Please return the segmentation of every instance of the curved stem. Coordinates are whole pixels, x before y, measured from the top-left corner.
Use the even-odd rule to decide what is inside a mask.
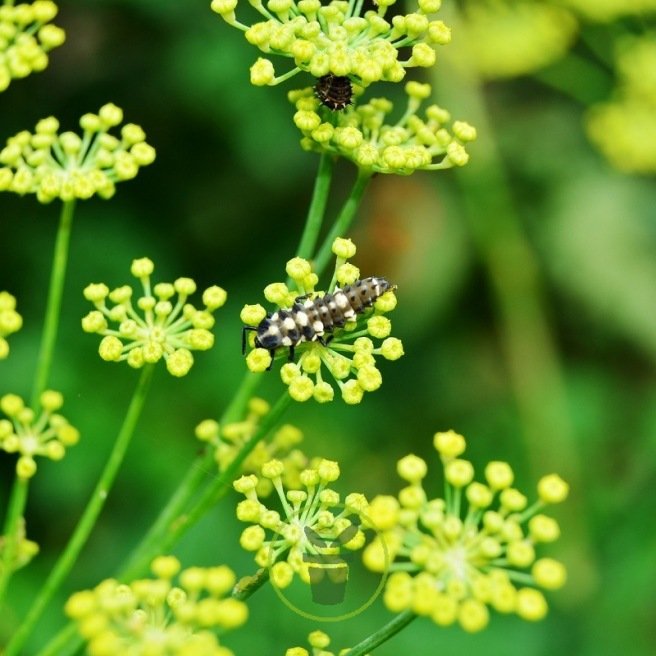
[[[71,229],[75,205],[75,200],[63,202],[55,245],[43,332],[38,356],[31,401],[31,406],[35,408],[41,394],[47,386],[58,329],[61,305],[69,248]]]
[[[314,186],[313,193],[304,229],[297,251],[297,256],[302,258],[309,259],[314,252],[324,215],[331,183],[333,164],[332,156],[324,152],[320,158],[319,167]]]
[[[3,531],[4,543],[0,565],[0,606],[13,571],[13,565],[18,545],[20,526],[20,521],[23,516],[29,489],[29,479],[24,479],[16,475],[12,489]]]
[[[194,461],[175,491],[145,536],[129,556],[127,562],[118,575],[122,579],[128,580],[133,577],[133,572],[138,570],[135,565],[143,560],[143,553],[152,553],[154,545],[158,543],[162,535],[173,522],[182,512],[197,491],[204,478],[215,469],[214,453],[212,449],[208,448],[205,453]],[[220,425],[236,421],[241,417],[250,398],[262,379],[261,375],[247,372],[233,398],[223,413],[219,421]]]
[[[102,509],[131,439],[142,411],[153,374],[154,365],[146,365],[142,371],[123,423],[101,476],[71,538],[39,592],[25,619],[7,646],[4,656],[15,656],[19,653],[25,641],[32,631],[50,601],[74,565],[91,532]]]
[[[265,567],[259,569],[253,576],[246,576],[239,580],[234,587],[231,596],[235,599],[242,601],[248,598],[269,580],[270,571],[269,567]]]
[[[346,656],[364,656],[372,651],[395,635],[412,622],[418,616],[408,610],[401,613],[394,618],[387,624],[370,636],[346,652]]]
[[[332,256],[332,244],[336,238],[344,236],[348,230],[355,216],[368,183],[372,176],[372,171],[364,171],[359,169],[357,177],[352,189],[335,222],[318,251],[314,259],[313,266],[315,272],[319,275],[323,272],[329,261]]]

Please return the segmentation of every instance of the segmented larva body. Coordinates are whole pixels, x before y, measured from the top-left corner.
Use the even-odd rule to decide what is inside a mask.
[[[299,343],[315,341],[324,342],[324,335],[332,332],[373,305],[376,299],[393,287],[384,277],[370,277],[356,281],[352,284],[315,298],[299,297],[290,309],[281,309],[262,320],[256,328],[255,346],[269,350],[272,355],[277,348],[290,347],[290,358],[293,358],[293,350]]]

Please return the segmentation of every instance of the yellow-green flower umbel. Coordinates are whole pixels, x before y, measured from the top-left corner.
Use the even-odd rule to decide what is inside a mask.
[[[286,649],[285,656],[339,656],[342,654],[348,654],[349,649],[343,649],[338,652],[328,651],[327,649],[330,645],[331,641],[330,637],[323,631],[317,630],[312,632],[308,636],[308,642],[311,648],[311,652],[302,647],[295,647]]]
[[[13,79],[28,77],[31,73],[43,71],[48,65],[48,52],[64,43],[65,37],[64,31],[51,23],[58,12],[57,5],[49,0],[38,0],[30,4],[26,3],[15,4],[6,0],[0,7],[0,92],[6,90]]]
[[[288,362],[281,367],[280,374],[293,399],[300,402],[313,398],[321,403],[334,400],[335,388],[323,376],[327,371],[337,385],[345,402],[351,404],[360,403],[365,392],[377,390],[382,385],[382,375],[377,367],[376,356],[395,361],[404,354],[401,340],[391,336],[391,322],[385,315],[396,307],[394,288],[383,278],[360,279],[359,269],[347,261],[355,255],[356,247],[349,239],[337,238],[332,246],[336,261],[335,271],[327,292],[314,291],[319,279],[308,261],[297,257],[287,263],[286,272],[296,285],[296,290],[289,289],[285,283],[272,283],[265,288],[264,295],[269,302],[277,304],[280,309],[269,316],[262,305],[247,305],[242,309],[241,320],[256,334],[255,347],[247,356],[247,365],[252,372],[261,372],[271,367],[273,354],[284,354],[299,353],[298,363]],[[268,346],[268,339],[279,341],[281,348]],[[328,322],[333,326],[328,335]]]
[[[16,310],[16,298],[6,291],[0,292],[0,360],[5,359],[9,353],[9,345],[5,338],[9,335],[18,331],[22,326],[22,317]]]
[[[40,413],[26,406],[22,398],[14,394],[7,394],[0,398],[0,409],[8,418],[0,419],[0,448],[6,452],[19,454],[16,469],[17,475],[24,479],[31,478],[37,471],[35,456],[43,456],[52,460],[60,460],[64,457],[66,448],[76,444],[79,439],[79,432],[64,417],[56,412],[63,406],[63,397],[59,392],[48,390],[40,394]]]
[[[103,198],[114,196],[116,183],[134,178],[141,167],[151,164],[155,158],[155,149],[145,142],[145,132],[136,124],[124,124],[118,137],[109,133],[123,122],[123,111],[114,104],[106,104],[95,114],[85,114],[80,120],[82,136],[70,131],[59,133],[59,121],[52,116],[38,122],[34,133],[23,131],[8,139],[7,144],[0,152],[0,191],[9,191],[22,195],[34,192],[40,202],[47,203],[57,198],[66,201],[77,199],[87,199],[97,194]]]
[[[464,145],[476,138],[476,130],[466,122],[456,121],[447,129],[452,119],[447,111],[434,104],[426,108],[424,119],[417,115],[421,102],[431,96],[431,85],[410,81],[404,88],[408,99],[405,113],[395,122],[385,122],[393,109],[393,103],[385,98],[375,98],[364,104],[357,104],[336,115],[323,108],[311,88],[290,92],[289,99],[297,106],[294,121],[303,135],[301,144],[304,149],[341,156],[350,160],[361,169],[374,172],[406,175],[418,170],[433,170],[465,165],[470,160]]]
[[[408,484],[397,496],[378,496],[369,504],[368,517],[378,533],[364,552],[364,563],[373,571],[383,571],[391,560],[384,596],[385,605],[393,612],[409,610],[420,616],[428,616],[440,627],[456,623],[469,632],[481,631],[489,622],[488,606],[501,613],[516,613],[519,617],[531,621],[542,619],[547,613],[547,603],[539,588],[551,590],[559,588],[566,582],[565,566],[552,558],[537,558],[536,550],[541,544],[554,541],[560,535],[556,520],[540,513],[545,506],[563,501],[568,495],[568,485],[555,474],[542,477],[537,486],[538,500],[529,506],[526,496],[512,487],[514,473],[506,462],[490,462],[485,469],[486,483],[474,482],[474,465],[460,457],[466,445],[462,435],[449,431],[435,434],[434,443],[443,463],[445,482],[445,498],[430,499],[421,483],[427,472],[427,462],[413,454],[398,461],[397,472]]]
[[[75,593],[67,601],[65,611],[75,622],[80,633],[88,643],[87,653],[97,656],[115,654],[175,656],[232,656],[233,652],[220,644],[214,632],[233,629],[243,625],[249,616],[245,603],[227,597],[236,581],[234,573],[226,566],[205,568],[193,567],[180,571],[180,562],[173,556],[161,556],[152,561],[151,569],[156,578],[136,580],[129,584],[123,584],[113,579],[104,580],[96,588]]]
[[[274,458],[280,459],[284,464],[283,484],[288,488],[300,488],[299,473],[308,466],[308,458],[296,447],[303,440],[303,434],[298,428],[289,424],[285,424],[275,431],[269,439],[260,440],[242,464],[241,471],[246,474],[252,473],[258,475],[257,494],[262,497],[268,496],[274,490],[270,480],[261,476],[262,465]],[[221,426],[217,421],[210,419],[203,420],[195,429],[196,437],[210,446],[214,451],[214,457],[221,471],[225,470],[251,439],[258,429],[261,420],[270,410],[269,404],[262,399],[255,397],[249,400],[247,415],[243,421],[233,422]]]
[[[348,495],[342,506],[339,494],[327,486],[338,479],[340,472],[338,462],[321,459],[315,467],[304,470],[300,473],[301,489],[285,490],[283,483],[286,468],[282,461],[272,460],[261,467],[261,476],[270,480],[276,491],[282,507],[282,513],[268,508],[259,500],[257,492],[259,477],[252,474],[240,477],[234,484],[234,488],[247,497],[237,505],[237,516],[240,520],[252,524],[242,532],[240,543],[243,548],[256,553],[255,560],[260,567],[269,568],[271,582],[279,588],[286,588],[297,574],[305,583],[310,583],[312,563],[325,565],[330,556],[326,552],[332,549],[337,552],[341,546],[354,551],[363,547],[365,536],[358,526],[361,522],[360,514],[366,512],[367,502],[363,494],[353,493]]]
[[[249,26],[236,20],[237,0],[213,0],[211,6],[227,23],[245,32],[246,39],[268,56],[278,56],[293,60],[294,66],[282,75],[276,76],[273,63],[269,58],[259,58],[251,68],[251,82],[257,86],[274,85],[304,70],[317,78],[330,74],[349,78],[363,87],[379,80],[397,82],[404,78],[408,67],[431,67],[436,61],[435,46],[447,44],[451,37],[449,28],[441,21],[430,18],[440,10],[441,0],[418,0],[416,11],[387,18],[388,9],[396,0],[378,0],[375,9],[363,10],[363,0],[333,0],[325,5],[319,0],[248,0],[264,19]],[[409,53],[406,59],[400,58],[400,48]]]
[[[186,301],[196,290],[196,284],[191,278],[179,278],[172,283],[158,283],[151,287],[151,278],[154,268],[153,262],[146,257],[132,261],[131,273],[142,285],[143,293],[133,306],[133,290],[128,284],[111,290],[103,283],[88,285],[84,291],[84,297],[97,307],[82,319],[82,327],[85,332],[103,335],[98,351],[102,359],[116,362],[125,361],[135,369],[164,359],[169,373],[177,377],[186,375],[194,363],[192,350],[208,350],[214,345],[214,337],[210,330],[216,321],[211,313],[224,305],[228,294],[218,286],[211,286],[203,292],[202,299],[205,308],[200,310]],[[118,324],[115,329],[108,326],[113,323]],[[114,305],[108,306],[107,299]]]

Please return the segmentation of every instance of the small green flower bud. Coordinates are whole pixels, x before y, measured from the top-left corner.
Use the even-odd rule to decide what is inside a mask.
[[[445,464],[445,477],[448,482],[456,488],[460,488],[466,486],[472,481],[474,474],[474,470],[472,464],[468,461],[459,459],[455,459]]]
[[[275,79],[275,73],[273,65],[269,60],[262,58],[258,58],[256,62],[250,67],[250,80],[253,85],[258,86],[264,86],[271,85]]]
[[[187,374],[191,368],[194,361],[193,356],[189,350],[182,348],[175,350],[166,360],[166,367],[170,374],[177,377],[181,377]]]
[[[259,303],[254,305],[245,305],[241,311],[240,318],[243,323],[248,325],[255,326],[259,324],[267,315],[266,310]]]
[[[351,239],[338,237],[335,240],[332,245],[332,252],[339,258],[346,260],[353,258],[357,251],[355,244],[353,243]]]
[[[561,478],[557,474],[552,474],[542,478],[538,483],[538,495],[543,503],[553,504],[560,503],[567,498],[569,491],[569,485]]]
[[[390,337],[383,341],[381,347],[381,353],[386,360],[396,360],[403,356],[404,352],[402,342],[398,338]]]
[[[361,402],[365,391],[358,380],[352,379],[342,385],[341,390],[343,399],[346,403],[351,405],[358,404]]]
[[[99,111],[99,117],[106,127],[113,127],[119,125],[123,119],[123,111],[118,107],[112,103],[108,103],[101,107]]]
[[[123,346],[120,340],[114,336],[105,336],[99,346],[99,354],[102,359],[106,361],[118,361],[121,359]]]
[[[255,348],[249,352],[246,361],[247,366],[252,373],[257,373],[265,371],[271,366],[272,358],[270,354],[266,349],[260,348]]]
[[[360,278],[360,270],[355,266],[349,263],[345,263],[338,267],[335,275],[337,282],[341,285],[348,285],[353,283]]]

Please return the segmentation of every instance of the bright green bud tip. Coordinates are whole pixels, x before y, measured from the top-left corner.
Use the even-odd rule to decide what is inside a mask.
[[[258,86],[266,86],[272,84],[275,78],[275,73],[273,65],[269,60],[263,58],[259,58],[250,68],[250,80],[253,85]]]
[[[569,491],[569,485],[561,478],[556,474],[552,474],[542,478],[538,483],[538,494],[541,500],[545,503],[554,504],[562,502],[567,498]]]
[[[246,363],[249,370],[255,373],[266,371],[271,366],[272,358],[270,353],[266,349],[260,348],[256,348],[250,351],[246,359]]]
[[[267,313],[264,307],[259,304],[255,304],[253,305],[245,305],[241,311],[240,316],[242,322],[247,325],[256,326],[266,317]]]
[[[338,237],[335,240],[332,245],[332,252],[339,258],[346,260],[353,258],[355,255],[357,250],[355,245],[351,239]]]
[[[131,268],[131,272],[134,277],[139,278],[144,278],[149,276],[153,273],[154,269],[154,263],[149,258],[143,257],[145,258],[136,259],[132,261]]]
[[[193,365],[194,360],[190,351],[186,349],[182,348],[177,350],[166,359],[166,367],[170,374],[176,377],[181,377],[187,374]]]

